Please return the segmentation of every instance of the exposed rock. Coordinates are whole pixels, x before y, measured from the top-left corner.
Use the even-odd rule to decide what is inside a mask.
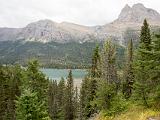
[[[22,30],[19,34],[18,37],[18,39],[24,39],[28,41],[32,40],[37,41],[46,42],[53,41],[62,43],[64,42],[75,41],[79,42],[80,41],[87,41],[87,36],[91,34],[92,30],[89,27],[83,26],[78,25],[70,23],[56,23],[52,21],[48,20],[40,20],[40,21],[33,23],[32,23],[28,25],[24,28]]]
[[[144,19],[146,18],[152,27],[153,26],[160,26],[160,14],[154,10],[149,8],[144,7],[144,5],[139,3],[137,4],[136,4],[131,7],[127,5],[123,8],[118,18],[114,21],[112,23],[101,26],[97,26],[89,27],[66,22],[58,23],[54,22],[50,20],[41,20],[30,24],[23,28],[0,28],[0,41],[20,40],[31,41],[48,42],[53,41],[63,43],[73,41],[83,43],[81,42],[90,41],[96,41],[94,40],[102,41],[108,39],[106,38],[111,38],[116,41],[122,44],[125,43],[124,34],[125,32],[128,28],[134,30],[140,30],[140,26],[142,25]]]
[[[150,22],[150,23],[155,25],[156,24],[160,25],[160,14],[156,11],[152,9],[144,7],[144,5],[140,3],[133,5],[132,8],[130,6],[126,5],[122,10],[117,20],[113,21],[116,22],[122,23],[124,22],[135,23],[139,23],[141,24],[145,18]]]
[[[97,36],[102,38],[103,36],[103,39],[106,39],[106,37],[118,38],[118,42],[123,44],[124,42],[125,44],[124,37],[125,36],[123,36],[126,31],[126,30],[130,29],[139,32],[140,29],[143,23],[144,19],[148,19],[147,20],[152,27],[156,26],[160,26],[160,14],[156,11],[152,9],[144,7],[144,5],[140,3],[136,4],[131,7],[128,5],[127,5],[122,9],[120,14],[118,18],[116,20],[109,24],[107,24],[98,28],[98,30],[96,30]]]

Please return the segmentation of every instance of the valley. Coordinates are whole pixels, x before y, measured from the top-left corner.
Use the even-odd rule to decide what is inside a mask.
[[[1,5],[0,12],[0,25],[4,25],[8,26],[17,23],[20,25],[30,19],[35,19],[38,21],[32,22],[21,28],[4,27],[0,27],[0,120],[159,120],[160,118],[160,15],[156,10],[147,7],[141,3],[136,3],[135,0],[129,1],[123,1],[123,3],[130,3],[131,5],[125,4],[117,18],[108,23],[101,25],[90,26],[82,25],[70,22],[55,22],[53,18],[58,19],[63,19],[68,16],[74,19],[77,15],[80,19],[80,13],[83,12],[83,19],[92,24],[92,17],[99,21],[98,19],[106,18],[100,14],[96,17],[96,13],[100,6],[106,5],[104,10],[108,13],[106,8],[110,8],[111,13],[117,13],[109,4],[112,3],[117,10],[120,5],[119,1],[93,0],[78,0],[74,1],[70,0],[47,0],[43,1],[39,0],[14,0],[5,2],[0,0]],[[142,2],[150,4],[155,3],[155,9],[158,2],[153,2],[146,1]],[[52,18],[50,19],[38,19],[35,17],[42,18]],[[86,14],[90,12],[91,18],[87,19],[90,16]],[[25,11],[22,16],[21,11]],[[20,5],[22,1],[23,6]]]

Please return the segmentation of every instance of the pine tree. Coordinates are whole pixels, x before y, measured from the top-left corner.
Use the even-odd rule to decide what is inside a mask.
[[[154,72],[153,70],[154,73],[152,77],[152,79],[156,79],[155,83],[156,83],[160,82],[159,80],[160,78],[160,34],[156,34],[154,38],[153,37],[152,50],[152,55],[153,53],[152,57],[153,55],[152,59],[154,60],[153,67],[154,65],[154,70],[153,68]]]
[[[43,108],[44,110],[48,112],[48,91],[49,81],[45,76],[39,69],[39,64],[37,60],[32,60],[34,61],[30,61],[28,64],[25,74],[25,80],[23,84],[23,90],[28,89],[32,92],[30,93],[36,93],[36,94],[38,98],[38,100],[37,98],[38,102],[44,102],[45,106],[45,108]]]
[[[100,77],[101,74],[99,68],[98,70],[98,65],[100,62],[99,48],[99,46],[97,45],[93,52],[92,58],[92,62],[91,73],[91,77],[96,78]]]
[[[106,110],[104,111],[110,110],[112,106],[111,101],[112,103],[113,99],[116,95],[116,85],[113,83],[109,83],[105,80],[102,79],[99,83],[99,86],[97,92],[97,97],[96,101],[99,109],[102,110]]]
[[[140,40],[140,44],[141,42],[144,46],[143,47],[147,50],[151,50],[151,45],[150,47],[151,42],[151,38],[149,24],[148,25],[146,18],[143,23],[143,26],[141,28]]]
[[[74,104],[73,106],[74,100],[74,91],[73,84],[72,71],[70,70],[68,75],[66,89],[65,104],[65,120],[73,120],[75,118],[74,113],[75,113],[74,108]]]
[[[75,114],[74,112],[75,119],[79,119],[79,106],[80,108],[79,101],[79,95],[77,86],[75,87],[74,98],[74,110]]]
[[[15,120],[16,115],[15,114],[15,101],[17,98],[18,95],[19,97],[21,92],[20,89],[22,78],[22,71],[21,73],[22,69],[18,66],[12,66],[14,67],[9,66],[5,66],[0,68],[0,119],[4,120],[6,119],[11,120]]]
[[[80,120],[86,120],[89,116],[90,118],[90,101],[89,96],[90,98],[89,93],[89,77],[86,76],[82,81],[80,92]]]
[[[58,105],[59,111],[58,109],[59,113],[59,119],[63,120],[64,118],[64,114],[65,100],[65,89],[66,89],[64,77],[63,79],[62,77],[58,84],[58,94],[57,92]]]
[[[30,89],[32,92],[36,92],[38,96],[39,100],[43,101],[43,100],[47,101],[47,96],[48,88],[49,80],[45,78],[45,75],[41,72],[39,70],[39,64],[37,60],[32,60],[34,61],[30,61],[28,64],[28,67],[26,72],[27,76],[26,81],[28,81],[28,85]]]
[[[137,97],[137,99],[141,100],[146,107],[150,106],[148,105],[149,93],[151,88],[150,85],[151,81],[149,75],[150,75],[151,65],[151,38],[149,26],[145,18],[143,25],[141,29],[140,44],[137,53],[135,63],[134,69],[135,71],[135,94]]]
[[[45,103],[43,102],[39,102],[37,95],[37,93],[33,93],[29,90],[25,90],[22,94],[18,99],[16,102],[16,120],[50,120],[50,117],[49,119],[48,114],[45,108]]]
[[[132,38],[128,44],[127,57],[127,61],[125,71],[124,77],[125,81],[123,85],[123,93],[126,99],[130,98],[132,94],[133,84],[134,79],[133,70],[132,63],[133,65],[133,45]]]
[[[51,81],[49,85],[49,87],[48,94],[49,92],[48,101],[49,113],[50,117],[52,120],[56,120],[59,119],[60,115],[59,117],[59,112],[58,99],[58,95],[57,97],[58,93],[58,89],[57,82],[55,81]]]
[[[99,66],[101,64],[99,50],[99,46],[97,45],[93,52],[92,59],[91,75],[91,77],[87,80],[89,80],[88,87],[88,98],[87,96],[88,100],[86,101],[89,101],[88,108],[89,109],[87,117],[89,117],[97,111],[96,104],[93,104],[94,99],[96,99],[97,83],[99,77],[100,79],[101,73]]]
[[[101,110],[105,110],[108,115],[112,115],[114,112],[121,111],[121,108],[123,108],[120,104],[119,105],[120,101],[119,96],[117,99],[118,89],[118,84],[119,82],[117,76],[116,64],[116,60],[115,56],[116,54],[115,49],[116,51],[114,44],[109,41],[106,41],[103,48],[101,58],[101,67],[102,75],[98,83],[97,98],[95,100],[100,111]],[[116,102],[116,107],[115,105]],[[115,108],[114,110],[112,109]],[[113,102],[114,104],[113,106]],[[116,98],[116,101],[115,99]]]
[[[153,39],[152,48],[152,59],[153,61],[152,66],[153,66],[152,70],[152,74],[150,74],[150,76],[152,80],[152,86],[153,90],[152,91],[155,96],[154,98],[156,103],[156,106],[159,107],[160,107],[160,101],[159,103],[160,99],[160,33],[156,34],[155,34]]]
[[[101,58],[101,68],[100,66],[102,73],[102,78],[108,82],[109,83],[113,83],[113,82],[118,84],[119,82],[117,77],[116,64],[116,60],[115,62],[116,58],[116,48],[114,44],[110,42],[112,41],[109,40],[107,41],[106,41],[103,47]]]
[[[81,93],[80,97],[81,111],[81,119],[89,118],[91,115],[95,113],[97,109],[96,108],[96,104],[92,104],[92,101],[93,103],[94,99],[96,99],[97,83],[97,79],[101,76],[101,72],[99,68],[100,61],[99,46],[97,45],[93,52],[92,59],[92,64],[91,71],[89,73],[88,77],[86,77],[82,83]],[[84,101],[83,99],[84,95],[86,97]],[[86,86],[85,84],[84,86],[85,82],[87,82]],[[86,96],[87,94],[87,98]],[[82,116],[83,114],[83,118]],[[83,101],[85,102],[82,102]]]
[[[61,105],[61,108],[64,104],[65,88],[65,82],[64,78],[61,78],[61,79],[58,84],[58,97],[57,95],[58,99],[58,103],[60,107]]]
[[[49,85],[49,89],[48,93],[49,93],[48,99],[49,113],[51,119],[54,120],[64,120],[64,115],[65,99],[65,82],[63,77],[59,82],[58,85],[56,81],[51,81]]]

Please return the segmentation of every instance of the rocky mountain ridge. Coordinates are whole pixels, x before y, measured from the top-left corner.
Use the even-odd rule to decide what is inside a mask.
[[[123,8],[118,18],[111,23],[101,26],[96,26],[90,27],[67,22],[57,23],[50,20],[42,20],[28,24],[26,27],[22,28],[0,28],[0,41],[15,41],[19,40],[26,41],[37,41],[45,43],[48,42],[52,41],[61,43],[72,42],[72,41],[76,42],[95,41],[102,41],[108,39],[106,38],[111,38],[119,43],[123,44],[124,42],[124,32],[128,29],[139,30],[145,18],[147,19],[151,26],[160,26],[160,14],[156,11],[152,9],[144,7],[144,5],[140,3],[139,3],[137,4],[136,4],[131,7],[127,5]]]

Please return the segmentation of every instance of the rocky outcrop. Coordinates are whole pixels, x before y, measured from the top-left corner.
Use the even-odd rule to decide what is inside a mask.
[[[62,43],[64,42],[75,41],[79,42],[80,41],[87,41],[87,35],[91,34],[92,31],[91,31],[89,27],[82,26],[70,23],[56,23],[52,21],[48,20],[40,20],[40,21],[33,23],[32,23],[28,25],[24,28],[22,30],[19,34],[18,36],[19,38],[17,39],[24,39],[28,41],[33,41],[48,42],[53,41]]]
[[[103,26],[98,27],[98,30],[95,30],[96,32],[97,37],[102,37],[100,38],[105,39],[109,37],[114,38],[120,43],[122,44],[125,43],[124,35],[127,30],[130,30],[137,31],[137,33],[138,33],[143,23],[144,19],[147,19],[148,23],[149,21],[150,26],[154,27],[156,26],[160,26],[160,14],[156,11],[152,9],[148,8],[146,8],[143,4],[140,3],[136,4],[131,7],[128,5],[127,5],[122,9],[120,14],[117,19],[112,22],[113,23],[107,24]]]
[[[124,35],[125,31],[128,29],[136,30],[140,30],[140,26],[142,25],[144,19],[146,18],[152,27],[153,26],[160,26],[160,14],[154,10],[149,8],[144,7],[144,5],[139,3],[137,4],[136,4],[131,7],[127,5],[123,8],[118,18],[114,21],[112,23],[101,26],[95,26],[91,27],[79,25],[67,22],[57,23],[50,20],[41,20],[30,24],[23,28],[0,28],[0,41],[20,40],[31,41],[37,41],[45,43],[48,42],[53,41],[61,43],[69,42],[73,41],[75,42],[96,41],[94,40],[102,41],[108,39],[106,38],[111,38],[116,41],[122,44],[125,42]]]
[[[160,14],[156,11],[152,9],[144,7],[144,5],[140,3],[139,3],[137,4],[136,4],[131,7],[127,5],[123,8],[117,20],[114,21],[114,23],[125,23],[123,22],[127,23],[125,22],[134,23],[139,23],[141,24],[145,18],[151,23],[149,24],[155,24],[153,25],[158,24],[159,26],[160,22]]]

